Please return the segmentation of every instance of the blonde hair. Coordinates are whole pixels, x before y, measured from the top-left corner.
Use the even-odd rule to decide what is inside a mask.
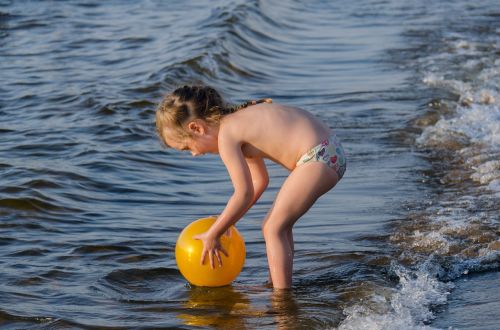
[[[156,111],[156,129],[162,142],[166,145],[166,142],[162,133],[165,128],[175,129],[181,136],[189,136],[182,126],[189,120],[200,119],[215,123],[219,123],[223,116],[230,114],[251,105],[264,102],[268,103],[272,103],[272,99],[251,100],[238,105],[228,106],[224,101],[220,94],[214,89],[208,86],[186,86],[175,89],[172,93],[166,95],[159,104]]]

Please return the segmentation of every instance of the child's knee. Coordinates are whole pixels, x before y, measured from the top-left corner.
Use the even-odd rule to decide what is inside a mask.
[[[290,229],[288,226],[284,226],[279,224],[276,222],[270,221],[268,220],[262,224],[262,231],[263,235],[266,240],[269,239],[279,237],[287,238]]]

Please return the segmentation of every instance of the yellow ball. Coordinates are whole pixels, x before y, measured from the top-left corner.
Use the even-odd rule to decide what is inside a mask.
[[[193,236],[206,232],[216,220],[214,217],[199,219],[191,223],[181,232],[176,243],[175,253],[177,265],[182,275],[192,284],[198,286],[218,287],[230,284],[241,272],[245,259],[245,245],[242,237],[234,226],[230,226],[229,235],[223,234],[220,239],[221,245],[228,254],[227,258],[221,251],[222,268],[219,264],[217,259],[214,260],[215,269],[211,269],[208,254],[205,258],[205,262],[202,266],[200,262],[203,246],[202,241],[193,239]]]

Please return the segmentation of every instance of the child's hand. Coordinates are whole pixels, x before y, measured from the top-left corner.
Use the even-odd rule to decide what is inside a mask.
[[[220,267],[222,266],[222,261],[220,253],[222,252],[228,258],[228,254],[225,250],[220,243],[220,239],[210,236],[208,231],[204,233],[192,237],[197,240],[201,240],[203,244],[203,249],[200,262],[203,266],[207,253],[208,254],[210,265],[213,270],[215,268],[214,261],[214,255],[217,259]]]

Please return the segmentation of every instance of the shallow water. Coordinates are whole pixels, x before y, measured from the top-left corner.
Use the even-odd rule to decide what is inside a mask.
[[[60,2],[0,1],[0,279],[0,325],[7,329],[32,328],[155,328],[159,327],[400,329],[461,328],[453,297],[467,292],[459,282],[478,272],[495,275],[499,269],[500,125],[498,4],[488,0],[479,5],[467,2],[367,1],[338,4],[326,1],[214,1],[201,6],[199,2],[119,1],[74,1]],[[163,94],[182,83],[201,82],[214,85],[232,102],[264,97],[310,110],[336,130],[348,153],[349,166],[345,177],[333,191],[323,197],[295,226],[296,253],[293,291],[279,295],[265,286],[267,267],[260,224],[287,173],[270,162],[271,184],[259,202],[237,225],[247,244],[247,260],[242,273],[231,287],[213,289],[189,287],[177,270],[173,253],[177,234],[192,220],[221,212],[232,189],[223,164],[214,156],[199,158],[161,148],[154,131],[154,109]],[[469,325],[495,324],[494,316],[479,308]],[[488,292],[496,281],[482,281],[481,290]]]

